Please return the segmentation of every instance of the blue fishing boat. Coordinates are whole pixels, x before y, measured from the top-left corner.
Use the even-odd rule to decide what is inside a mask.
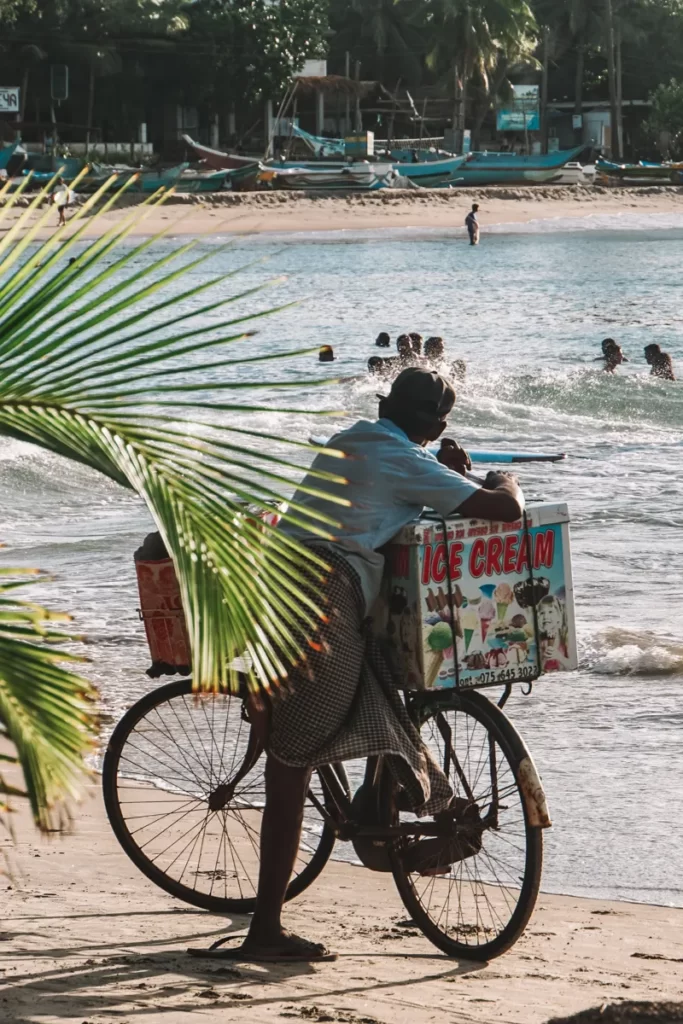
[[[658,163],[643,161],[636,164],[621,164],[599,157],[596,161],[595,166],[596,174],[599,179],[607,183],[617,181],[624,185],[680,183],[683,170],[683,163],[677,162]]]
[[[378,163],[390,162],[395,172],[415,185],[422,187],[447,187],[456,182],[459,169],[466,160],[467,156],[456,156],[442,152],[421,151],[416,162],[414,151],[398,150],[376,157]],[[290,127],[293,136],[302,140],[313,152],[317,158],[317,162],[293,161],[284,161],[279,165],[287,168],[302,167],[309,168],[322,167],[340,170],[347,164],[342,161],[331,162],[328,158],[332,156],[343,156],[345,149],[345,142],[341,139],[327,139],[311,135],[292,123]],[[386,187],[386,180],[383,184],[375,187]],[[368,161],[372,163],[374,158],[368,157]]]
[[[395,161],[392,165],[394,169],[401,177],[406,178],[413,184],[422,187],[430,188],[447,187],[461,183],[461,172],[467,161],[468,156],[450,156],[445,158],[414,162]]]
[[[0,149],[0,170],[5,170],[14,154],[19,144],[18,141]]]
[[[465,161],[458,170],[459,183],[464,186],[519,185],[550,183],[561,176],[564,166],[576,158],[585,147],[581,146],[573,149],[545,154],[529,155],[518,155],[506,152],[476,152],[469,154]]]

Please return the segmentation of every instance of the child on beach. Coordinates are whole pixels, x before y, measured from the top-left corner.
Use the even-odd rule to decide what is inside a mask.
[[[57,178],[56,188],[52,196],[52,200],[58,211],[59,220],[58,221],[58,227],[66,226],[66,211],[73,199],[73,193],[68,187],[61,176]]]
[[[480,232],[477,214],[479,209],[479,204],[473,203],[470,213],[466,216],[465,223],[469,235],[470,245],[474,246],[479,244],[479,238]]]

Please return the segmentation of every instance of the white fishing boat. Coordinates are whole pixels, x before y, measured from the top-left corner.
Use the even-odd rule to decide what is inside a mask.
[[[567,185],[590,184],[594,173],[594,168],[592,176],[587,173],[587,168],[584,168],[577,160],[566,164],[559,175],[553,179],[553,183]]]
[[[373,163],[359,162],[345,165],[327,166],[323,164],[319,166],[283,167],[263,165],[259,171],[257,179],[259,183],[269,185],[276,189],[294,190],[351,191],[369,191],[392,186],[397,176],[390,163]]]

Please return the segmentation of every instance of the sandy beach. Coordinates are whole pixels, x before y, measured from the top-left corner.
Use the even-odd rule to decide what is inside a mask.
[[[488,227],[542,220],[640,214],[683,214],[683,187],[608,188],[599,186],[547,186],[531,188],[388,190],[350,196],[284,192],[218,193],[204,196],[172,195],[161,208],[151,212],[135,227],[135,233],[148,235],[166,230],[173,235],[200,235],[236,232],[308,232],[338,230],[353,231],[393,228],[457,230],[464,234],[464,219],[473,201],[480,202],[480,221],[484,235]],[[122,208],[104,215],[91,230],[95,234],[125,216],[130,206],[140,203],[140,197],[131,196],[122,201]],[[10,212],[1,227],[10,226],[20,213],[20,209]]]
[[[538,1024],[588,1009],[641,1000],[683,1000],[683,910],[542,894],[527,932],[510,953],[487,965],[449,960],[432,947],[407,918],[390,876],[332,861],[316,884],[286,909],[289,926],[315,939],[325,940],[339,955],[337,962],[317,965],[254,966],[192,959],[185,952],[186,946],[207,946],[224,932],[242,933],[248,918],[215,916],[178,902],[147,881],[121,851],[108,825],[97,786],[77,811],[74,833],[66,838],[43,839],[36,834],[23,811],[16,815],[17,847],[2,841],[12,860],[13,878],[2,878],[3,904],[0,1020],[7,1024],[53,1024],[66,1020],[86,1024],[189,1024],[191,1020],[270,1022],[289,1020],[329,1021],[344,1024]],[[604,1011],[595,1020],[620,1020]],[[683,1015],[642,1019],[683,1020]]]
[[[24,809],[15,814],[16,846],[0,831],[0,854],[8,857],[11,875],[0,875],[4,912],[0,932],[0,1024],[170,1024],[305,1021],[357,1024],[542,1024],[572,1021],[576,1024],[637,1024],[641,1021],[683,1022],[683,909],[542,894],[526,932],[510,953],[487,965],[448,959],[429,943],[407,917],[391,877],[333,860],[316,883],[286,909],[286,922],[293,930],[329,945],[340,956],[334,964],[255,966],[189,958],[186,946],[206,946],[225,933],[243,934],[249,918],[212,915],[181,903],[157,889],[129,862],[112,833],[95,783],[76,812],[73,834],[46,839],[36,833]],[[229,232],[302,232],[394,228],[463,230],[463,218],[473,200],[481,202],[483,228],[528,221],[627,215],[682,215],[683,189],[542,188],[391,193],[345,198],[279,194],[223,195],[212,199],[177,196],[136,227],[140,235],[167,229],[171,235],[223,234]],[[598,713],[575,686],[557,702],[559,713],[575,725],[584,715],[584,732],[568,738],[566,725],[546,712],[551,739],[578,777],[576,750],[592,788],[600,780],[599,800],[580,804],[580,822],[590,831],[568,863],[573,871],[597,853],[617,881],[621,879],[600,828],[622,823],[635,834],[619,846],[645,885],[653,881],[657,865],[673,887],[679,877],[652,834],[655,820],[670,835],[677,821],[676,792],[665,771],[676,772],[659,719],[649,748],[639,733],[639,751],[650,758],[645,772],[629,746],[604,747],[611,761],[591,761],[587,736],[605,744]],[[611,803],[607,764],[634,770],[640,799],[632,802],[633,787],[626,786],[627,804]],[[101,591],[120,603],[122,592],[111,586],[112,564],[103,560]],[[629,1002],[676,1004],[666,1015],[651,1006],[639,1016],[625,1013]],[[658,477],[648,469],[656,500],[674,473],[673,464]],[[74,550],[68,545],[61,564],[52,550],[50,564],[65,565],[75,577]],[[620,719],[626,734],[633,724],[622,707],[609,723],[613,738]],[[662,558],[662,578],[677,579],[670,567],[675,535]],[[642,564],[654,562],[649,535],[642,534]],[[117,625],[105,657],[125,648]],[[600,677],[601,700],[611,709],[609,678]],[[82,564],[91,579],[95,562],[90,548]],[[24,529],[36,534],[36,516],[31,506]],[[676,691],[671,728],[678,738],[678,697]],[[125,209],[105,216],[108,225],[126,216]],[[561,835],[572,837],[572,818],[566,817]],[[577,399],[575,422],[588,419]],[[636,849],[645,850],[650,860],[638,860]],[[561,406],[561,427],[566,430],[566,408]],[[547,430],[548,411],[544,405],[542,430]],[[92,497],[105,506],[106,491]],[[629,701],[640,716],[641,699]],[[481,417],[490,418],[490,406],[482,406]],[[584,436],[573,426],[577,446]],[[633,458],[647,464],[639,448]],[[574,501],[580,487],[572,477]],[[57,493],[60,511],[67,500]]]

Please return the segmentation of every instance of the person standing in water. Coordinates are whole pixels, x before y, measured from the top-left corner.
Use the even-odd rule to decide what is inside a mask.
[[[621,347],[611,338],[605,338],[601,344],[603,355],[593,361],[604,363],[604,369],[606,372],[613,373],[617,366],[630,360],[623,354]]]
[[[646,362],[651,366],[651,375],[658,377],[665,380],[675,381],[672,361],[670,355],[661,351],[660,345],[652,343],[646,346],[644,350]]]
[[[471,246],[479,244],[479,238],[480,232],[477,214],[479,209],[479,203],[473,203],[471,210],[466,217],[465,222],[469,237]]]

